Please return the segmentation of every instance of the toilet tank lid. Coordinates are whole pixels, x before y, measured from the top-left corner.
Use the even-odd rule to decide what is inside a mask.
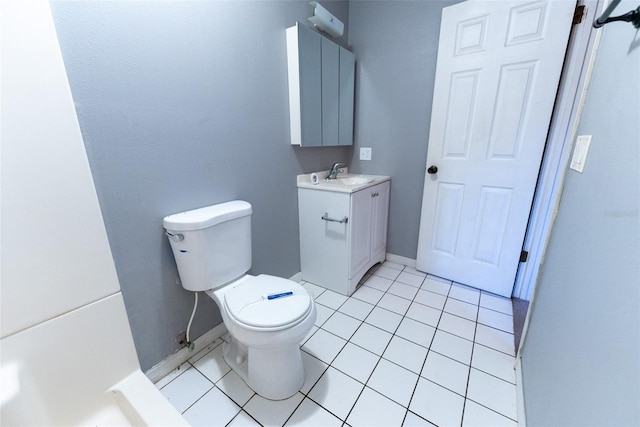
[[[238,200],[228,202],[174,214],[165,217],[163,221],[164,227],[169,230],[180,231],[186,231],[203,229],[221,223],[234,219],[250,215],[252,212],[252,208],[249,202]]]

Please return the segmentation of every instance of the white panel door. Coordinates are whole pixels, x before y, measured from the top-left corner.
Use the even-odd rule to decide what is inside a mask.
[[[417,269],[504,296],[511,296],[512,289],[566,49],[575,5],[574,1],[495,1],[471,0],[443,9],[429,141],[417,258]]]

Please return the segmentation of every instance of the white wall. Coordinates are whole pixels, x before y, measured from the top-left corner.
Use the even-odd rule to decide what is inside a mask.
[[[0,54],[1,112],[1,267],[1,348],[0,370],[3,390],[0,425],[80,425],[101,424],[93,418],[106,406],[113,405],[113,395],[108,389],[137,370],[139,366],[117,277],[81,136],[47,0],[4,0],[0,5],[0,23],[2,47]]]
[[[47,1],[28,0],[24,1],[3,1],[0,27],[2,44],[0,80],[1,84],[1,239],[1,270],[0,335],[4,337],[119,291],[119,286],[74,107]]]
[[[180,347],[174,338],[185,329],[193,307],[193,293],[181,288],[173,254],[162,227],[162,217],[173,213],[236,199],[252,203],[252,272],[288,277],[300,271],[296,175],[329,168],[332,163],[349,159],[351,147],[300,148],[290,146],[285,29],[311,16],[313,9],[307,0],[285,1],[84,1],[51,1],[54,20],[78,116],[142,370],[150,368]],[[190,331],[195,338],[222,322],[213,300],[202,297]],[[326,5],[333,14],[346,23],[348,19],[348,2],[332,1]],[[336,42],[345,43],[348,31]]]

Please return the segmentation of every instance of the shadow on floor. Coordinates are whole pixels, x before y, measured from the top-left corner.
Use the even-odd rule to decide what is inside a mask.
[[[512,298],[513,315],[514,329],[514,341],[516,354],[517,354],[523,329],[526,316],[528,311],[529,301],[524,300],[515,298]]]

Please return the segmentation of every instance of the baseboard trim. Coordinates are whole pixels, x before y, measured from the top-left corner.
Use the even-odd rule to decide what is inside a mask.
[[[299,272],[290,277],[290,281],[291,280],[295,282],[299,282],[304,279],[301,272]]]
[[[228,331],[222,322],[220,324],[205,333],[193,341],[194,345],[193,351],[184,347],[167,357],[146,371],[145,374],[153,383],[155,383],[167,375],[194,355],[217,339],[223,336]]]
[[[387,253],[385,259],[391,262],[408,266],[409,267],[415,268],[416,264],[416,260],[414,259],[409,258],[389,253]]]
[[[516,375],[516,389],[517,407],[518,427],[526,427],[526,418],[524,398],[523,380],[522,371],[522,360],[519,355],[516,359],[515,367]]]

